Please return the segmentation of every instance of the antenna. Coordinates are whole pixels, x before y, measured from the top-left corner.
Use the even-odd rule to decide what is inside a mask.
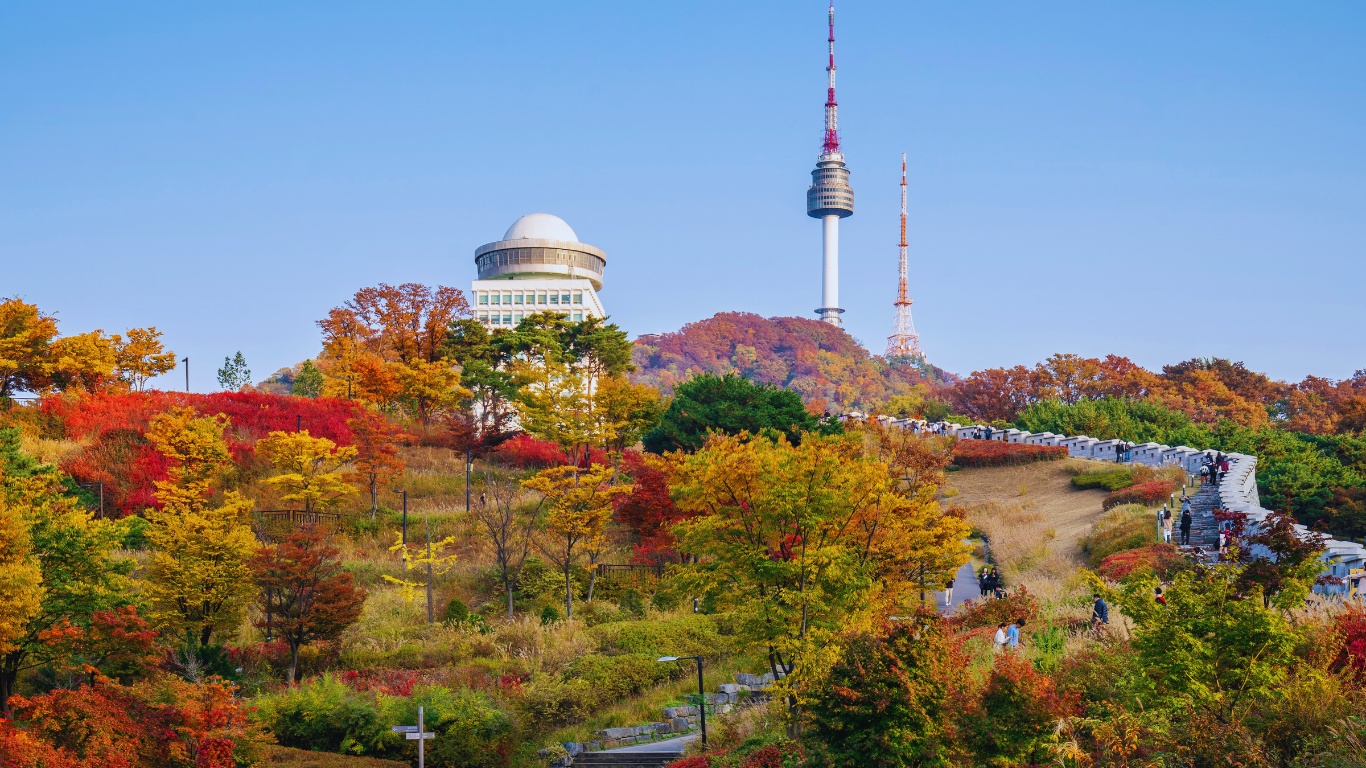
[[[823,154],[835,154],[839,152],[839,143],[836,94],[836,69],[834,55],[834,9],[832,0],[829,7],[828,16],[829,31],[828,42],[828,94],[825,106],[825,132],[823,146]]]
[[[906,156],[903,152],[901,167],[901,201],[899,255],[899,282],[897,299],[894,303],[895,311],[894,332],[888,338],[886,358],[924,358],[913,323],[911,309],[912,302],[908,294],[908,264],[906,231],[907,211],[907,183]]]

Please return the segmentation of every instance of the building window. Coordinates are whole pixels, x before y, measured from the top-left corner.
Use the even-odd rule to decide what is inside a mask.
[[[513,304],[523,304],[523,294],[518,293],[513,295]]]
[[[551,304],[559,304],[559,294],[555,294],[550,294],[549,298]]]
[[[523,319],[523,314],[519,312],[513,315],[513,322],[517,324],[521,323]]]
[[[573,297],[573,304],[582,304],[582,292],[574,292]]]
[[[503,323],[508,325],[512,324],[512,314],[503,314]]]
[[[478,303],[482,305],[488,304],[488,294],[484,293],[480,293],[478,299]]]
[[[547,299],[546,294],[542,293],[537,295],[537,303],[543,305],[547,303]]]
[[[502,297],[498,294],[494,294],[492,297],[492,301],[491,303],[496,305],[500,303]]]
[[[577,321],[583,321],[583,316],[581,312],[574,312],[572,320]]]
[[[562,303],[566,304],[570,304],[570,294],[565,292],[562,296]]]

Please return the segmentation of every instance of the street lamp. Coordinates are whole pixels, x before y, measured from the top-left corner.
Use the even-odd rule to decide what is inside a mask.
[[[696,661],[697,667],[700,705],[699,710],[701,734],[701,741],[704,748],[707,744],[706,705],[706,695],[703,678],[703,656],[663,656],[657,659],[657,663],[668,663],[691,659]]]

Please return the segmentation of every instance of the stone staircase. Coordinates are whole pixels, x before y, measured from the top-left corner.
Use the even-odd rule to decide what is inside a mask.
[[[582,768],[589,766],[604,768],[661,768],[682,758],[682,754],[678,752],[659,752],[619,750],[617,751],[585,752],[576,756],[573,761],[574,768]]]
[[[1218,524],[1214,517],[1213,511],[1223,507],[1217,485],[1210,483],[1194,488],[1195,493],[1190,494],[1192,510],[1192,525],[1190,537],[1191,548],[1199,548],[1202,553],[1218,553]],[[1175,517],[1173,523],[1179,526],[1179,517]],[[1179,528],[1173,530],[1174,536],[1179,536]],[[1179,516],[1179,508],[1175,514]]]

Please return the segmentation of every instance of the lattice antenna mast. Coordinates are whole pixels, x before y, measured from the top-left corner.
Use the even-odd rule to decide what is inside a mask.
[[[908,263],[906,230],[907,214],[907,189],[906,156],[902,154],[900,235],[899,246],[899,282],[897,299],[894,303],[895,311],[894,332],[889,336],[886,355],[889,358],[898,357],[923,358],[923,353],[920,347],[918,335],[914,327],[911,308],[912,304],[908,292]]]
[[[834,55],[835,38],[834,33],[834,9],[832,0],[828,13],[829,34],[828,39],[828,94],[825,106],[825,134],[823,144],[823,154],[829,155],[839,153],[838,119],[837,114],[836,87],[836,69]]]

